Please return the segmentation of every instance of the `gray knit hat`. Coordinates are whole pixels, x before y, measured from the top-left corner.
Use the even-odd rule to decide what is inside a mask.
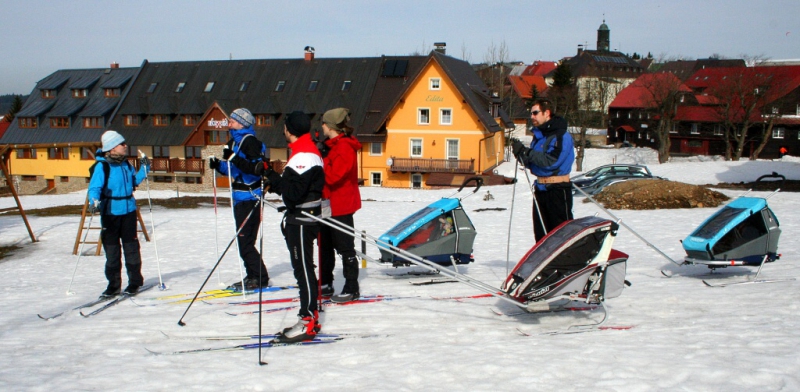
[[[248,109],[244,108],[238,108],[231,113],[230,118],[236,121],[245,127],[248,128],[253,126],[255,122],[254,116],[252,114]]]

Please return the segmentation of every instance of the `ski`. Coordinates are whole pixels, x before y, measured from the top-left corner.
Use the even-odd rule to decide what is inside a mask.
[[[515,330],[523,336],[548,335],[555,335],[576,334],[592,332],[607,331],[620,331],[629,330],[635,327],[632,325],[619,325],[615,326],[596,326],[571,329],[551,331],[536,333],[532,334],[524,331],[519,328]]]
[[[51,320],[59,317],[65,314],[70,311],[82,309],[95,306],[101,303],[112,300],[117,296],[110,296],[108,297],[102,297],[91,301],[73,308],[66,310],[51,316],[43,316],[40,314],[36,314],[40,319],[47,320]]]
[[[701,281],[708,287],[724,287],[736,285],[752,284],[765,283],[774,283],[779,282],[792,281],[796,278],[787,278],[785,279],[763,279],[744,281],[716,284],[711,284],[705,280]]]
[[[512,317],[524,315],[532,315],[544,313],[549,313],[571,311],[589,311],[594,310],[599,307],[595,305],[590,306],[573,306],[569,307],[557,308],[550,310],[542,312],[530,312],[524,311],[508,313],[503,312],[497,309],[491,308],[490,309],[493,313],[499,316],[505,316]]]
[[[438,275],[441,273],[438,271],[431,271],[427,270],[423,271],[419,271],[411,270],[413,271],[409,271],[398,273],[388,273],[387,271],[386,275],[394,277],[398,277],[419,276],[433,276]]]
[[[196,299],[201,301],[213,299],[238,296],[242,296],[242,291],[239,291],[231,289],[220,289],[201,292]],[[171,300],[165,303],[172,304],[181,304],[191,302],[192,298],[183,298],[182,297],[194,296],[194,293],[186,293],[184,294],[179,294],[152,298],[148,298],[145,300]],[[288,289],[296,289],[298,286],[272,286],[259,290],[249,290],[245,291],[245,294],[256,294],[260,291],[264,293],[271,292],[275,292]],[[143,304],[137,303],[140,306],[149,306]],[[174,300],[177,298],[182,298],[181,299]]]
[[[259,335],[230,335],[208,336],[178,336],[170,335],[162,331],[160,331],[165,338],[172,340],[205,340],[212,341],[235,340],[249,340],[258,339]],[[341,334],[333,334],[317,333],[316,338],[324,338],[328,339],[338,337],[359,336],[347,333]],[[274,339],[278,334],[263,334],[259,337],[263,339]]]
[[[270,341],[263,342],[259,345],[258,343],[242,344],[233,346],[210,348],[204,348],[166,352],[161,352],[155,351],[145,348],[149,353],[156,355],[174,355],[207,352],[232,351],[250,349],[262,347],[262,348],[288,346],[299,346],[325,344],[330,343],[334,343],[345,338],[341,337],[329,338],[320,338],[318,337],[310,340],[292,343],[277,343]]]
[[[456,301],[464,299],[468,299],[487,298],[494,297],[495,295],[488,293],[485,293],[481,294],[471,295],[465,296],[461,296],[439,297],[432,297],[433,299],[438,300],[456,300]],[[499,292],[496,294],[502,295],[505,293]]]
[[[408,297],[398,297],[382,296],[363,296],[358,299],[353,301],[337,303],[330,300],[324,300],[323,303],[324,307],[339,306],[346,306],[358,304],[371,303],[408,298],[418,298],[414,296]],[[298,308],[298,305],[293,305],[284,307],[262,310],[261,313],[265,314],[286,311]],[[260,312],[256,311],[237,312],[226,312],[226,314],[233,316],[252,314],[257,314]]]
[[[87,317],[93,316],[131,297],[135,296],[156,286],[155,284],[152,285],[144,286],[139,289],[136,294],[122,294],[117,296],[107,303],[101,307],[92,311],[92,312],[86,314],[82,311],[79,313],[85,318],[89,318]]]
[[[425,278],[410,280],[409,281],[410,284],[419,286],[420,285],[431,285],[435,284],[450,283],[457,282],[459,281],[448,277],[436,277],[434,278]]]

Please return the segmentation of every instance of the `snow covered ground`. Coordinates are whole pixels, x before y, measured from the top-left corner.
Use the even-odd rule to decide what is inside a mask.
[[[745,280],[755,274],[754,269],[731,267],[709,276],[705,267],[677,267],[623,228],[614,247],[630,255],[627,279],[633,283],[619,297],[606,301],[610,316],[606,324],[634,328],[566,335],[536,335],[601,319],[600,311],[498,317],[491,309],[513,312],[515,307],[493,298],[445,300],[436,297],[480,294],[476,289],[459,283],[419,286],[386,274],[397,270],[370,263],[360,274],[362,295],[384,294],[403,299],[329,308],[322,314],[323,332],[380,336],[352,337],[329,345],[264,348],[262,358],[270,364],[258,367],[257,349],[160,356],[148,353],[233,345],[251,341],[213,341],[190,339],[202,336],[257,334],[258,315],[228,315],[257,307],[228,305],[242,298],[217,299],[193,305],[184,319],[186,327],[176,325],[187,305],[151,299],[160,296],[196,292],[216,261],[216,241],[221,251],[234,233],[230,210],[224,205],[216,217],[212,206],[186,210],[153,208],[161,273],[168,290],[143,292],[136,300],[140,307],[129,300],[86,320],[76,312],[45,322],[36,316],[57,313],[95,298],[105,287],[102,256],[96,257],[92,246],[85,247],[69,297],[66,293],[78,257],[71,254],[80,216],[28,217],[39,242],[31,244],[20,216],[0,215],[0,246],[21,245],[16,254],[0,261],[0,299],[0,390],[336,390],[568,390],[633,391],[687,390],[696,391],[800,390],[800,311],[797,298],[800,281],[708,288],[701,279],[721,282]],[[475,263],[459,270],[497,287],[517,261],[532,245],[531,194],[522,173],[516,186],[487,187],[462,202],[479,233],[474,244]],[[710,157],[679,159],[659,165],[652,149],[588,149],[585,170],[611,162],[647,164],[655,175],[692,184],[749,181],[773,171],[800,181],[800,160],[728,162]],[[674,260],[683,260],[680,241],[717,209],[646,210],[612,212]],[[357,227],[377,236],[428,203],[453,194],[453,190],[418,191],[361,187],[364,207],[355,217]],[[800,194],[779,192],[768,201],[781,223],[780,260],[763,268],[762,278],[793,278],[800,275]],[[278,227],[280,214],[268,208],[264,210],[266,263],[275,286],[295,284],[287,252]],[[25,209],[83,203],[84,193],[21,197]],[[238,258],[231,252],[221,263],[220,277],[213,275],[205,289],[215,289],[239,279]],[[155,243],[142,241],[143,271],[147,283],[158,283]],[[273,333],[295,321],[295,311],[263,314],[263,332]],[[575,216],[604,214],[592,204],[576,199]],[[265,299],[297,296],[293,289],[265,294]],[[0,209],[15,205],[12,197],[0,198]],[[514,165],[506,163],[498,170],[513,177]],[[152,197],[173,197],[175,192],[153,192]],[[146,208],[141,211],[149,229],[152,217]],[[344,281],[337,267],[337,292]],[[679,275],[665,279],[660,269]],[[508,238],[513,191],[512,231]],[[378,256],[377,249],[370,247],[367,254]],[[495,200],[483,201],[488,190]],[[722,190],[731,197],[741,192]],[[510,243],[510,261],[505,258]]]

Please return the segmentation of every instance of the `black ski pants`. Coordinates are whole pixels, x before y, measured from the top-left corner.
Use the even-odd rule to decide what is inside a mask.
[[[121,272],[122,266],[121,253],[124,252],[125,264],[129,285],[143,286],[143,277],[141,273],[141,263],[140,246],[137,234],[137,215],[135,211],[124,215],[101,215],[101,239],[106,256],[105,273],[110,291],[115,291],[121,288]]]
[[[318,284],[315,274],[314,268],[315,268],[313,256],[314,250],[314,243],[319,233],[319,226],[315,225],[305,225],[287,224],[285,218],[282,224],[282,229],[290,256],[291,263],[299,290],[300,298],[300,308],[298,316],[303,317],[314,316],[317,310]]]
[[[533,207],[533,217],[534,233],[536,242],[540,241],[546,234],[564,222],[573,219],[573,199],[571,183],[548,184],[546,190],[536,189],[534,193],[535,201]]]
[[[262,258],[256,247],[256,243],[261,220],[260,210],[257,206],[257,200],[240,201],[234,205],[234,214],[237,230],[241,227],[237,240],[238,249],[246,271],[246,277],[252,279],[258,280],[259,276],[261,277],[261,282],[266,282],[269,278],[268,273]]]
[[[323,224],[320,228],[320,247],[321,285],[332,285],[334,278],[333,271],[335,267],[335,252],[341,256],[343,265],[343,275],[352,287],[354,281],[356,286],[354,291],[358,292],[357,282],[359,273],[358,264],[355,248],[355,238],[351,235]],[[352,228],[354,226],[353,213],[348,215],[336,216],[329,218]],[[346,287],[344,292],[349,292]]]

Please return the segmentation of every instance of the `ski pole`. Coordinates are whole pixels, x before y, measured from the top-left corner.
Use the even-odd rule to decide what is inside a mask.
[[[267,362],[262,361],[262,356],[261,352],[262,344],[262,308],[263,290],[259,290],[258,307],[259,318],[258,325],[259,342],[258,355],[259,361],[258,359],[259,366],[267,365]],[[259,246],[259,254],[263,264],[263,238],[264,234],[263,223],[263,203],[260,203],[260,228],[261,234]],[[259,286],[263,280],[262,273],[263,268],[259,267]],[[263,198],[264,181],[262,176],[261,183],[262,196]]]
[[[218,259],[214,266],[200,287],[192,300],[178,322],[178,325],[185,326],[183,319],[186,315],[191,307],[214,272],[217,268],[227,252],[233,244],[237,239],[239,234],[246,224],[252,215],[258,205],[259,201],[257,203],[251,210],[245,218],[233,237],[224,250],[222,254]],[[245,293],[244,286],[242,292]]]
[[[510,253],[510,244],[511,232],[513,216],[515,200],[515,192],[517,180],[519,162],[515,160],[514,175],[512,190],[512,199],[511,203],[509,220],[507,238],[507,243],[506,266],[506,277],[509,273]]]
[[[572,186],[586,197],[603,211],[611,217],[617,221],[615,222],[621,225],[627,229],[633,234],[647,245],[656,251],[669,261],[679,266],[683,265],[675,261],[662,251],[649,242],[629,226],[599,203],[595,200],[587,193],[582,189],[573,183]]]
[[[218,232],[218,215],[217,202],[218,200],[217,195],[216,172],[212,170],[212,178],[213,200],[214,209],[215,227],[215,249],[216,257],[219,258]],[[219,285],[223,285],[221,280],[220,271],[217,271],[218,283]],[[215,158],[213,155],[211,158]]]
[[[71,292],[71,286],[74,280],[75,275],[83,252],[84,247],[86,243],[86,239],[88,238],[88,233],[91,226],[94,215],[94,212],[91,212],[89,222],[82,242],[79,251],[75,266],[70,283],[66,292],[66,295],[72,295],[76,293]],[[88,194],[87,197],[88,199]]]
[[[231,211],[235,222],[236,216],[234,206],[234,201],[232,183],[231,169],[231,165],[230,160],[227,160],[227,174],[229,186],[230,196],[230,201]],[[243,298],[247,299],[244,288],[244,274],[242,268],[244,262],[241,256],[241,250],[239,249],[238,240],[236,243],[237,252],[239,260],[240,279],[242,286]]]
[[[145,173],[145,178],[147,194],[148,203],[151,221],[151,230],[154,246],[156,256],[158,276],[159,278],[159,289],[163,291],[167,289],[166,285],[163,282],[160,267],[160,260],[158,252],[154,221],[152,207],[151,197],[149,185],[149,177],[146,171]],[[139,151],[142,161],[146,159],[145,153],[140,150]]]

